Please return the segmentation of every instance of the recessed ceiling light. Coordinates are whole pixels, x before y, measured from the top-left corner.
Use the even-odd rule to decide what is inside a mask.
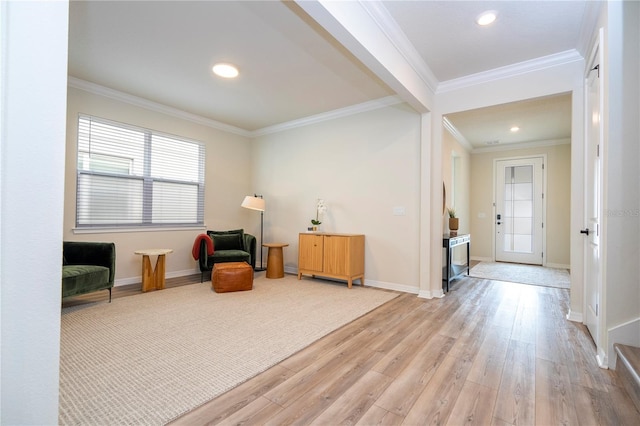
[[[239,73],[236,67],[230,64],[226,63],[219,63],[214,65],[212,69],[215,74],[221,77],[226,78],[233,78],[237,77]]]
[[[481,26],[485,26],[489,25],[495,21],[497,17],[497,12],[493,11],[486,11],[479,15],[476,19],[476,23]]]
[[[510,131],[515,133],[516,132],[517,132],[521,129],[517,126],[512,126],[514,127],[511,127]]]

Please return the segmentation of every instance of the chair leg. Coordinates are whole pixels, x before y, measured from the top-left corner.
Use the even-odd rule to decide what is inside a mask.
[[[112,288],[107,289],[109,290],[109,303],[111,303],[112,299]]]

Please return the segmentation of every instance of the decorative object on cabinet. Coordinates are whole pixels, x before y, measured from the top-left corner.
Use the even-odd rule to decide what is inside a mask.
[[[263,216],[265,209],[265,201],[262,195],[253,194],[255,196],[246,196],[242,202],[241,207],[249,209],[254,210],[260,211],[261,224],[260,237],[260,245],[257,247],[260,247],[260,265],[258,268],[254,268],[255,271],[264,271],[263,256],[263,249],[262,245],[263,241]]]
[[[317,199],[316,210],[316,217],[315,219],[311,219],[312,226],[310,230],[314,231],[314,232],[318,230],[318,226],[322,223],[320,220],[321,216],[326,212],[327,208],[325,203],[323,199]]]
[[[352,287],[353,280],[360,279],[360,284],[364,287],[364,235],[356,234],[341,234],[319,233],[313,234],[299,233],[298,279],[301,279],[302,275],[320,276],[346,280],[348,284],[348,289]]]
[[[454,208],[450,208],[448,209],[449,221],[449,227],[450,231],[457,231],[459,228],[459,218],[455,217],[456,213]]]

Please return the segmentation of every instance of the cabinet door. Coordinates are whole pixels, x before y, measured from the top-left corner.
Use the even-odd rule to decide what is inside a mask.
[[[299,269],[322,272],[323,264],[323,236],[310,234],[300,234],[299,241]]]
[[[349,250],[349,237],[344,236],[326,235],[324,243],[325,244],[324,251],[324,272],[329,274],[340,275],[348,275],[347,264],[350,255]]]

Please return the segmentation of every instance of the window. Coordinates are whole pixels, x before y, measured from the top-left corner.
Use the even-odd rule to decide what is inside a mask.
[[[152,131],[81,114],[79,118],[78,135],[76,224],[77,228],[106,227],[154,227],[197,226],[204,224],[204,165],[205,149],[204,144],[157,133]]]

